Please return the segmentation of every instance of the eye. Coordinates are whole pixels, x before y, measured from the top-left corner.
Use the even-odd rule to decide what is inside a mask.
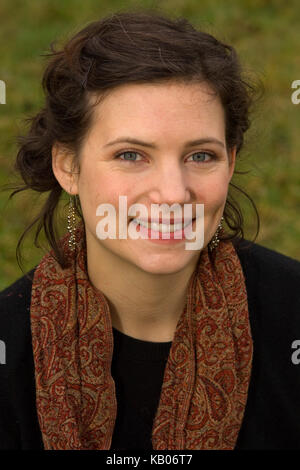
[[[125,162],[132,163],[137,163],[141,161],[143,157],[140,153],[134,151],[128,150],[119,153],[115,155],[115,159],[118,159]],[[192,161],[196,163],[208,163],[212,161],[217,159],[217,156],[213,153],[208,152],[204,151],[200,151],[193,154],[189,157],[193,159]],[[137,157],[141,157],[138,160]],[[195,159],[193,158],[196,157]]]
[[[203,163],[208,163],[213,160],[216,160],[217,156],[213,153],[208,152],[204,151],[200,151],[202,152],[197,152],[191,155],[189,158],[192,157],[196,156],[196,159],[191,160],[196,163],[200,163],[205,162]],[[204,161],[205,157],[208,157],[208,160]]]
[[[120,153],[115,156],[116,159],[120,159],[120,160],[128,162],[132,162],[134,163],[141,160],[136,160],[135,156],[141,156],[138,152],[130,151],[126,151],[121,153]],[[124,155],[124,158],[120,158],[123,157]]]

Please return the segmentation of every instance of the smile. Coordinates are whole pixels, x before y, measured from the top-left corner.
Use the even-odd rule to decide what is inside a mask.
[[[184,223],[182,222],[172,223],[170,224],[154,222],[150,222],[136,218],[131,221],[132,222],[145,228],[157,232],[166,233],[170,232],[171,233],[181,230],[182,230],[187,226],[194,220],[190,219]]]

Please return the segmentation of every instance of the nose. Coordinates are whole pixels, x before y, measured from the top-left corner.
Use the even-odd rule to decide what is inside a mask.
[[[182,204],[187,203],[190,199],[191,196],[187,176],[179,162],[175,163],[170,161],[162,165],[157,170],[153,176],[152,190],[150,192],[151,202],[154,203],[160,204],[164,203],[170,205],[175,203]]]

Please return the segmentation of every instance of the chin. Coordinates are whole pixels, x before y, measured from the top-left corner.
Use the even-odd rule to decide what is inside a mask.
[[[162,275],[175,274],[187,268],[190,263],[194,263],[195,257],[200,255],[198,251],[196,256],[194,252],[194,256],[188,258],[184,257],[180,260],[180,255],[174,255],[168,259],[161,257],[157,257],[157,260],[153,255],[151,259],[142,259],[142,256],[139,260],[139,263],[134,264],[141,270],[147,273],[155,275]]]

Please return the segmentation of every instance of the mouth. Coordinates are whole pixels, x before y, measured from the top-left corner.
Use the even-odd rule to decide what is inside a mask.
[[[172,233],[184,230],[184,228],[193,223],[196,217],[188,220],[169,218],[171,219],[162,219],[164,218],[156,219],[150,219],[132,218],[131,221],[136,225],[155,232],[166,233]]]

